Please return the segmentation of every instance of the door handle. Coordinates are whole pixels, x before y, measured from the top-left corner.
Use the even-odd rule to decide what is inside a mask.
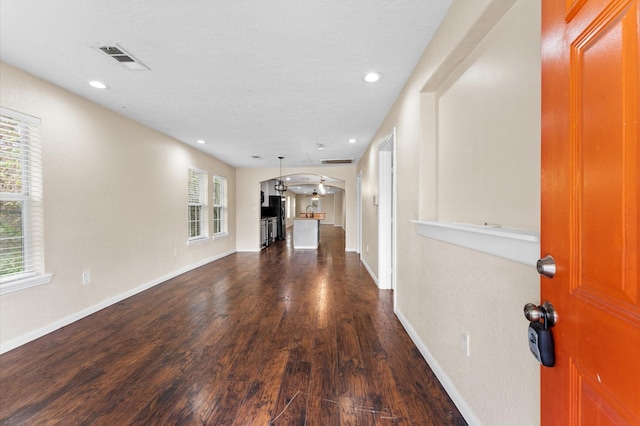
[[[549,328],[555,326],[557,322],[557,314],[552,304],[548,302],[544,302],[540,307],[532,303],[529,303],[524,306],[524,315],[527,320],[531,322],[538,322],[542,321],[545,328]]]

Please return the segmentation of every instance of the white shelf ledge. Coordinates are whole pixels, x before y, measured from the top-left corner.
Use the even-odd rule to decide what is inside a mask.
[[[539,231],[524,230],[499,227],[495,225],[481,225],[451,222],[413,220],[417,227],[418,234],[426,237],[435,239],[525,264],[535,266],[540,254],[540,235]]]

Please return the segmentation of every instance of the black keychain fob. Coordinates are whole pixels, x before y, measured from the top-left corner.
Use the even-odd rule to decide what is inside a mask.
[[[536,359],[543,365],[547,367],[552,367],[555,365],[554,342],[551,330],[547,328],[540,322],[534,322],[529,325],[528,333],[530,349]]]
[[[540,364],[547,367],[553,367],[555,364],[555,355],[553,334],[550,328],[556,324],[557,318],[552,303],[546,302],[540,306],[530,303],[526,304],[524,308],[524,315],[530,322],[528,333],[529,346],[531,351]]]

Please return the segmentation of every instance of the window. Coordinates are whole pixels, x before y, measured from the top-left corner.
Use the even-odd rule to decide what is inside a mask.
[[[0,165],[0,294],[3,294],[50,282],[52,275],[44,275],[44,254],[42,203],[42,184],[40,138],[40,119],[0,107],[0,146],[1,150]]]
[[[291,218],[291,197],[289,196],[287,196],[287,204],[286,202],[287,208],[287,219]]]
[[[205,238],[207,230],[205,195],[207,191],[206,190],[207,176],[206,172],[197,169],[189,168],[188,171],[188,238],[191,240],[196,239]]]
[[[225,234],[228,232],[227,225],[227,182],[226,178],[218,176],[213,176],[213,234],[216,235]]]

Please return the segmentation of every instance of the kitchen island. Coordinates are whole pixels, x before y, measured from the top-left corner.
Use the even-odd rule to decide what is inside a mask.
[[[317,249],[320,243],[320,220],[324,219],[327,215],[323,212],[316,212],[314,213],[301,213],[299,217],[294,218],[293,225],[293,243],[294,249]]]

